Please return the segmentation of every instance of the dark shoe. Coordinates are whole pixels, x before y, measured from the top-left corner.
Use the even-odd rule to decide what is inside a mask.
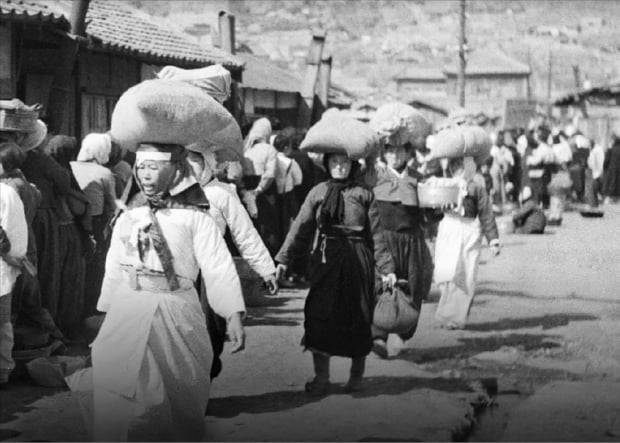
[[[329,381],[322,380],[315,378],[305,384],[305,392],[315,394],[325,394],[329,393],[331,385]]]
[[[547,221],[547,225],[550,226],[561,226],[562,222],[562,219],[550,219]]]
[[[387,345],[386,341],[381,339],[375,339],[373,342],[372,351],[381,358],[383,359],[387,359],[388,358],[388,354]]]
[[[362,391],[363,389],[363,384],[362,380],[364,380],[360,377],[351,377],[348,381],[345,386],[345,392],[349,393],[353,393]]]

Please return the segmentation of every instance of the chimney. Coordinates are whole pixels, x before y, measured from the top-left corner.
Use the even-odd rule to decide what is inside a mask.
[[[322,59],[319,69],[319,76],[317,84],[316,91],[318,97],[326,109],[328,106],[328,102],[329,90],[331,78],[332,60],[332,56]]]
[[[312,116],[314,108],[314,99],[319,73],[326,36],[324,31],[314,33],[308,52],[308,56],[306,60],[306,70],[302,87],[301,94],[303,99],[301,104],[299,126],[303,128],[309,127],[312,122]]]
[[[218,15],[218,24],[219,32],[220,48],[223,50],[232,54],[235,54],[235,19],[234,15],[230,14],[226,11],[220,11]]]
[[[71,31],[74,35],[83,36],[85,35],[85,20],[89,5],[89,0],[73,0],[72,4],[70,17]]]

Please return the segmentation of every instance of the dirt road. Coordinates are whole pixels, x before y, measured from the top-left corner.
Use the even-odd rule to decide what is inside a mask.
[[[247,320],[248,346],[244,353],[224,356],[224,372],[213,385],[207,419],[208,441],[320,441],[468,440],[475,441],[508,440],[570,440],[572,435],[583,441],[620,441],[620,248],[620,207],[605,206],[605,218],[588,220],[575,213],[566,213],[563,227],[551,228],[542,236],[504,235],[502,254],[494,259],[484,250],[479,275],[479,288],[467,328],[459,331],[440,329],[433,317],[438,295],[435,290],[423,308],[419,330],[403,351],[384,361],[371,354],[367,361],[366,390],[356,395],[345,394],[342,387],[348,376],[348,361],[336,358],[332,363],[333,392],[329,396],[309,397],[303,392],[303,384],[311,375],[311,357],[298,346],[303,332],[303,290],[283,291],[279,297],[263,300],[263,306],[250,308]],[[78,409],[67,391],[39,388],[23,381],[2,394],[0,438],[13,441],[75,441],[87,438]],[[479,426],[475,426],[474,414],[478,414]],[[488,393],[497,395],[490,401]]]

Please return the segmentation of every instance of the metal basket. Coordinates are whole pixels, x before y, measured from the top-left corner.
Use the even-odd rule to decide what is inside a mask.
[[[437,208],[447,204],[457,204],[459,195],[459,186],[439,186],[419,184],[417,189],[419,205],[420,207]]]

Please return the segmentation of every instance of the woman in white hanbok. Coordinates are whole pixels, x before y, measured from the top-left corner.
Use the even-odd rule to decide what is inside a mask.
[[[210,384],[209,372],[213,354],[203,312],[193,283],[201,270],[212,309],[227,320],[233,352],[244,348],[244,334],[241,319],[245,310],[239,279],[231,256],[213,219],[208,212],[208,202],[195,178],[191,176],[185,157],[187,152],[180,146],[144,144],[138,148],[134,173],[137,180],[126,207],[116,221],[107,258],[105,277],[97,308],[107,314],[92,347],[92,367],[66,378],[70,388],[80,395],[95,441],[158,440],[199,441],[204,435],[204,414],[208,399]],[[94,403],[90,403],[88,387],[94,388]]]

